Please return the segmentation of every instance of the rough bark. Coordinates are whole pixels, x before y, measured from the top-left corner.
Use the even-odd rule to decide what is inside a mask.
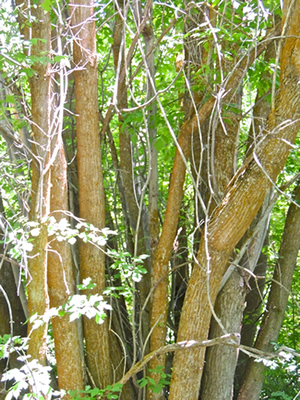
[[[50,175],[48,165],[50,150],[50,63],[36,62],[32,67],[34,74],[29,80],[31,98],[33,155],[31,185],[32,194],[31,199],[30,220],[40,225],[40,235],[32,237],[33,249],[28,260],[28,269],[27,273],[28,307],[29,317],[36,313],[41,316],[45,313],[49,306],[47,286],[47,230],[46,219],[49,213]],[[31,4],[31,14],[34,18],[31,29],[31,38],[37,40],[31,47],[31,56],[44,56],[50,57],[50,15],[41,7],[42,0]],[[44,365],[46,361],[46,345],[47,323],[32,331],[32,324],[28,323],[29,342],[28,353],[32,358],[37,359]]]
[[[220,399],[227,400],[232,398],[233,390],[233,376],[238,354],[235,348],[228,346],[217,346],[209,347],[206,352],[206,360],[201,387],[201,399]],[[231,278],[224,287],[218,296],[214,312],[222,322],[222,328],[217,321],[213,321],[210,330],[210,338],[221,336],[227,332],[238,333],[240,330],[240,322],[244,308],[244,295],[245,289],[244,280],[237,269],[232,274]],[[239,295],[240,301],[232,301],[232,298]],[[225,366],[220,369],[220,365]],[[233,372],[228,374],[228,370]],[[221,329],[224,328],[225,332]],[[229,385],[227,382],[229,379]]]
[[[167,316],[168,292],[168,266],[176,233],[177,225],[183,191],[183,186],[185,178],[186,167],[185,160],[189,159],[191,148],[190,144],[192,135],[198,133],[198,126],[203,124],[212,111],[215,103],[215,98],[210,98],[199,110],[197,114],[183,124],[180,130],[173,166],[165,215],[162,230],[156,252],[155,260],[152,273],[159,280],[151,282],[155,290],[153,296],[153,306],[151,312],[151,326],[157,325],[157,329],[160,329],[160,340],[152,346],[159,349],[165,342]],[[266,47],[266,42],[256,48],[257,51],[251,50],[248,58],[241,61],[239,66],[230,77],[225,88],[225,92],[229,93],[237,87],[244,75],[247,66],[251,65],[257,55],[261,53]],[[269,38],[278,33],[278,27],[269,33]],[[163,365],[164,356],[158,365]]]
[[[235,169],[235,150],[238,137],[239,115],[231,111],[230,105],[240,109],[240,93],[237,89],[228,103],[227,111],[224,115],[223,123],[218,126],[212,142],[214,148],[212,185],[217,200],[222,198]],[[233,393],[233,386],[237,357],[235,352],[225,347],[216,346],[207,350],[203,380],[201,387],[201,398],[206,399],[211,398],[214,388],[220,388],[213,394],[214,400],[231,398]],[[242,272],[241,268],[231,275],[216,300],[215,308],[222,323],[226,330],[226,326],[234,328],[236,333],[239,333],[242,322],[243,305],[245,301],[246,289],[246,282],[249,278],[247,272]],[[260,93],[257,97],[253,113],[254,122],[251,128],[248,140],[248,148],[253,150],[253,143],[259,142],[257,136],[261,136],[271,109],[270,103]],[[240,263],[241,267],[253,272],[260,255],[269,219],[265,219],[264,223],[253,239]],[[268,204],[269,196],[268,196],[262,209],[237,247],[243,250],[243,243],[251,233],[257,224],[264,215],[265,209]],[[210,332],[210,338],[218,336],[222,330],[217,321],[212,317]],[[276,56],[275,45],[272,41],[267,47],[265,58],[268,61]],[[226,359],[226,367],[221,372],[215,367],[224,355]],[[228,71],[233,68],[233,63],[227,62],[224,67]],[[261,79],[266,80],[271,79],[268,72],[261,75]],[[226,303],[231,304],[231,307],[227,308]],[[246,354],[240,353],[241,358]],[[240,280],[236,276],[240,274]],[[235,312],[229,311],[235,308]]]
[[[52,321],[57,367],[58,383],[60,389],[69,390],[84,390],[84,362],[80,348],[80,341],[76,321],[70,322],[68,314],[62,317],[55,317]],[[63,306],[74,293],[75,283],[72,256],[70,245],[67,241],[57,241],[53,236],[49,244],[48,257],[48,282],[50,303],[51,307],[56,307]],[[67,167],[61,135],[60,131],[55,137],[53,141],[58,148],[57,155],[51,169],[51,185],[50,208],[51,215],[58,221],[67,217],[65,212],[68,211],[68,196],[67,173]]]
[[[95,25],[94,20],[94,2],[90,0],[79,0],[72,3],[71,12],[72,31],[74,40],[73,45],[74,60],[76,67],[74,74],[75,82],[77,137],[77,144],[78,148],[77,155],[79,194],[80,217],[101,230],[105,225],[105,216],[104,193],[101,159],[98,106],[98,84]],[[95,321],[84,318],[84,331],[86,346],[88,367],[95,383],[99,388],[104,388],[112,382],[112,375],[109,345],[108,318],[99,326]],[[102,293],[105,287],[105,257],[103,251],[90,243],[80,243],[80,270],[82,279],[90,277],[96,286],[92,293]]]
[[[187,340],[202,340],[207,338],[210,323],[211,307],[215,301],[221,280],[227,268],[228,259],[232,251],[247,229],[261,206],[267,192],[283,167],[289,153],[290,147],[289,143],[293,143],[300,126],[299,119],[300,97],[297,83],[300,77],[299,48],[299,40],[294,37],[285,39],[281,54],[281,66],[280,89],[276,105],[269,118],[265,138],[256,149],[256,153],[248,158],[232,180],[222,203],[215,211],[208,224],[206,233],[202,239],[196,263],[190,280],[180,321],[178,341]],[[184,355],[177,353],[174,358],[174,364],[170,392],[170,399],[196,399],[199,393],[200,382],[202,374],[204,358],[204,350],[190,351]],[[288,30],[288,34],[298,35],[297,12],[295,12]],[[189,393],[184,392],[185,382],[189,382]]]
[[[300,247],[300,239],[299,235],[300,223],[300,209],[298,205],[300,201],[300,186],[299,183],[293,194],[293,199],[297,204],[292,203],[289,208],[286,220],[277,263],[275,269],[266,311],[258,335],[255,345],[256,349],[268,352],[272,352],[274,348],[273,343],[277,341],[287,305],[292,283],[294,270],[297,263],[297,258]],[[239,400],[255,400],[259,398],[264,381],[264,374],[265,366],[263,362],[256,362],[252,359],[249,359],[243,383],[237,398]]]
[[[241,344],[249,347],[253,347],[255,337],[260,319],[261,309],[263,305],[262,301],[265,282],[264,278],[266,273],[268,257],[266,254],[262,253],[261,254],[254,272],[255,276],[260,277],[257,279],[251,278],[249,282],[250,288],[246,296],[246,306],[244,312],[241,333]],[[243,352],[240,352],[239,355],[234,378],[234,396],[236,396],[241,386],[249,356]]]

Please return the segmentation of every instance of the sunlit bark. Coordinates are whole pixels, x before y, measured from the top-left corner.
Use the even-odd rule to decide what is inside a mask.
[[[300,223],[300,209],[298,205],[300,200],[300,186],[299,183],[293,194],[293,199],[296,203],[291,203],[287,216],[280,249],[271,287],[267,306],[254,348],[268,352],[272,352],[274,348],[274,344],[278,339],[280,329],[284,318],[292,283],[294,271],[297,262],[297,258],[300,247],[300,239],[299,235]],[[264,371],[266,367],[263,362],[256,362],[252,359],[249,359],[243,383],[237,398],[239,400],[253,400],[258,399],[264,382]]]
[[[265,233],[268,228],[268,216],[264,215],[267,208],[263,206],[259,214],[255,219],[251,225],[255,226],[255,220],[258,222],[261,217],[266,217],[259,234],[256,235],[241,262],[241,266],[253,272],[259,279],[250,278],[247,285],[248,289],[245,301],[244,319],[241,330],[241,344],[251,347],[254,345],[254,339],[259,321],[259,317],[262,305],[262,299],[265,281],[264,277],[266,272],[268,256],[260,251],[262,246],[267,244],[267,234],[264,240]],[[260,79],[267,83],[265,88],[269,92],[258,92],[256,97],[254,106],[251,126],[247,142],[246,156],[250,153],[261,138],[267,123],[267,119],[271,110],[271,104],[266,93],[271,92],[272,78],[270,71],[262,71]],[[236,392],[241,383],[248,357],[244,352],[240,352],[235,373],[234,391]],[[266,50],[264,59],[269,62],[276,57],[276,42],[271,42],[268,46]],[[265,206],[268,206],[271,197],[270,193],[265,200]],[[280,17],[276,17],[276,20],[280,21]],[[248,229],[251,233],[252,226]],[[244,278],[248,281],[247,274]],[[248,236],[246,231],[245,237]]]
[[[222,204],[217,208],[208,224],[206,232],[202,240],[194,269],[189,283],[179,327],[178,341],[187,340],[202,340],[207,338],[210,323],[211,309],[215,301],[221,280],[227,268],[228,259],[234,247],[241,238],[260,208],[267,192],[283,167],[290,150],[290,144],[294,141],[300,126],[298,119],[299,115],[300,97],[297,83],[300,77],[299,65],[299,40],[294,37],[285,39],[281,56],[281,84],[275,110],[270,114],[265,138],[256,149],[254,155],[249,157],[237,173],[231,182]],[[198,396],[204,361],[204,351],[196,350],[184,355],[177,353],[174,358],[174,363],[170,393],[170,399],[194,399]],[[295,22],[291,21],[289,33],[295,35],[299,33],[296,24],[298,16],[294,11],[300,8],[295,6],[292,15]],[[187,380],[190,384],[188,394],[184,389]]]
[[[57,365],[58,384],[60,389],[69,390],[84,390],[84,361],[80,349],[80,345],[78,331],[76,321],[70,322],[68,314],[62,317],[56,317],[52,320],[54,343],[55,341],[55,354]],[[51,237],[48,252],[48,282],[50,303],[51,307],[58,307],[62,306],[67,302],[68,298],[74,294],[74,289],[75,281],[73,271],[73,264],[70,244],[66,241],[57,241],[55,237]],[[66,214],[68,210],[68,197],[67,174],[66,170],[67,166],[60,132],[53,138],[54,147],[58,146],[58,150],[54,148],[53,151],[57,152],[57,156],[51,169],[51,181],[50,212],[57,222],[64,218],[68,218]]]
[[[214,108],[215,98],[210,98],[199,110],[194,116],[183,124],[180,130],[173,166],[163,226],[156,252],[155,261],[152,274],[157,277],[157,281],[153,281],[153,287],[155,287],[153,298],[153,306],[151,312],[151,325],[156,327],[160,332],[157,336],[158,340],[153,344],[153,348],[158,348],[165,343],[166,332],[168,296],[168,266],[176,233],[178,219],[183,191],[186,169],[186,161],[190,155],[191,148],[190,144],[192,135],[198,133],[198,126],[203,124]],[[250,64],[254,61],[257,52],[251,51],[249,57],[241,62],[240,68],[236,69],[228,81],[226,88],[226,93],[230,93],[240,82],[245,72],[243,68]],[[255,50],[262,52],[266,46],[265,43]],[[164,365],[164,356],[162,356],[159,365]],[[188,323],[194,319],[191,315]],[[274,35],[273,31],[270,35]]]
[[[229,278],[216,300],[215,310],[226,332],[240,333],[247,285],[247,272],[243,272],[242,267],[253,272],[261,251],[268,223],[268,218],[264,218],[264,222],[261,226],[260,231],[256,234],[243,257],[240,263],[240,267]],[[213,137],[214,151],[212,174],[213,176],[211,184],[218,199],[222,198],[229,182],[232,177],[236,162],[235,157],[239,131],[239,122],[240,116],[232,111],[229,105],[223,119],[223,123],[219,125]],[[221,346],[214,346],[207,351],[203,379],[201,385],[201,397],[206,400],[213,396],[215,400],[232,398],[234,376],[237,359],[237,353],[232,349]],[[256,137],[261,135],[271,108],[270,102],[258,94],[253,112],[253,119],[248,140],[248,149],[260,139]],[[269,198],[267,198],[259,214],[253,222],[238,246],[243,252],[243,242],[247,240],[256,225],[264,215]],[[213,317],[211,322],[210,333],[210,338],[217,337],[224,333],[218,321]],[[236,90],[229,102],[236,109],[241,109],[241,90]],[[265,57],[268,61],[276,56],[275,51],[275,43],[271,42],[268,46]],[[221,372],[216,366],[226,358],[226,367]],[[270,74],[268,71],[261,74],[261,79],[270,80]],[[233,67],[234,63],[228,61],[224,67],[229,72]]]
[[[79,196],[80,217],[100,230],[105,227],[105,212],[103,178],[102,172],[99,127],[98,102],[98,83],[95,28],[93,0],[80,0],[73,3],[71,9],[71,20],[72,24],[74,60],[76,67],[74,74],[75,80],[76,112],[77,153]],[[84,332],[86,344],[88,367],[95,383],[99,388],[104,388],[112,382],[112,374],[110,357],[108,327],[108,320],[106,319],[103,324],[99,325],[93,320],[84,318]],[[92,293],[102,293],[105,287],[105,257],[102,250],[90,243],[80,243],[80,263],[81,279],[90,278],[96,286]]]
[[[28,311],[30,316],[36,313],[41,317],[49,307],[47,284],[47,227],[46,220],[49,214],[50,176],[49,168],[50,146],[50,133],[49,129],[50,121],[50,62],[36,62],[32,67],[34,74],[29,80],[31,100],[32,124],[31,123],[32,133],[31,138],[33,142],[32,149],[33,153],[32,166],[31,186],[32,194],[31,199],[30,220],[36,223],[40,230],[39,236],[32,236],[32,248],[28,262],[28,270],[27,274],[28,280],[27,288],[28,292]],[[31,47],[31,56],[37,56],[50,57],[50,14],[41,6],[42,0],[29,6],[33,19],[31,27],[25,24],[19,26],[26,39],[35,39]],[[46,345],[47,323],[33,330],[33,325],[29,322],[28,327],[29,342],[28,353],[31,357],[39,360],[42,364],[46,364]],[[24,16],[20,13],[21,22]],[[26,12],[30,13],[28,8]]]

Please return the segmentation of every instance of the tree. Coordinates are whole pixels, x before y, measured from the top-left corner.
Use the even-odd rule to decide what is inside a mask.
[[[1,11],[1,110],[0,129],[5,173],[1,179],[3,242],[1,274],[9,281],[1,286],[0,308],[1,332],[3,336],[2,357],[6,358],[16,335],[25,335],[21,322],[28,311],[28,354],[45,368],[31,364],[24,358],[14,362],[22,350],[19,346],[10,362],[0,364],[6,390],[21,396],[15,381],[24,375],[22,387],[45,397],[50,396],[47,388],[39,386],[41,375],[51,360],[52,388],[60,390],[58,396],[66,398],[88,397],[135,399],[259,399],[262,392],[295,396],[300,389],[294,381],[290,388],[278,387],[275,393],[265,378],[266,363],[281,364],[280,345],[290,346],[290,337],[298,334],[283,322],[290,301],[294,308],[298,297],[288,297],[297,283],[298,230],[299,164],[297,135],[299,130],[299,0],[286,1],[282,11],[275,0],[265,4],[215,1],[206,3],[110,2],[76,1],[71,3],[51,0],[27,3],[19,1],[11,8],[8,4]],[[27,199],[16,177],[16,160],[31,195]],[[14,282],[9,265],[24,266]],[[297,348],[285,347],[291,364]],[[16,294],[16,287],[25,288],[23,301]],[[54,354],[51,348],[51,337],[54,341]]]

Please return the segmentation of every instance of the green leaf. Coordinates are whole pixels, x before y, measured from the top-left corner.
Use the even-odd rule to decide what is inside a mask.
[[[142,378],[136,382],[138,382],[138,383],[141,388],[145,387],[148,383],[148,379],[146,378]]]
[[[44,1],[41,5],[41,6],[46,12],[50,12],[51,10],[52,4],[52,0],[44,0]]]

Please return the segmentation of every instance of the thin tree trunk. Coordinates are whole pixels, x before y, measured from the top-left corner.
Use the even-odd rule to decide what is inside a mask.
[[[94,0],[78,0],[73,3],[71,9],[71,15],[73,38],[73,49],[76,68],[74,73],[75,81],[77,140],[78,151],[77,153],[79,196],[80,217],[99,229],[105,228],[105,214],[104,193],[99,128],[98,101],[98,84],[95,25],[94,18]],[[109,347],[108,318],[100,326],[93,320],[84,318],[84,331],[86,346],[88,367],[95,383],[99,388],[104,388],[112,382],[112,372]],[[103,251],[90,243],[80,243],[80,263],[81,279],[91,278],[96,287],[90,293],[102,293],[105,287],[105,257]]]
[[[113,372],[114,382],[119,381],[132,364],[132,332],[130,328],[130,324],[128,312],[125,299],[123,295],[119,295],[118,298],[111,297],[111,301],[112,311],[110,317],[110,347],[112,356]],[[110,277],[109,286],[114,287],[121,287],[122,285],[121,278],[114,275],[116,271],[111,269],[112,260],[107,257],[106,262],[107,273]],[[121,400],[133,400],[136,398],[135,389],[131,379],[122,387]],[[106,209],[106,214],[107,226],[114,231],[115,229],[110,213]],[[108,248],[118,251],[118,247],[114,238],[109,238],[107,244]]]
[[[33,247],[28,260],[27,283],[28,297],[28,311],[30,316],[36,313],[41,317],[49,307],[47,284],[47,247],[48,237],[46,220],[49,214],[50,178],[49,166],[50,144],[50,63],[36,62],[32,67],[35,73],[29,80],[31,99],[33,153],[31,187],[32,193],[30,215],[31,222],[37,223],[40,229],[39,235],[31,237]],[[37,4],[32,2],[30,11],[33,18],[31,30],[31,38],[36,39],[36,43],[31,46],[31,56],[37,56],[50,57],[50,28],[50,15],[42,6],[42,1],[38,0]],[[29,322],[28,327],[29,344],[28,353],[34,359],[38,359],[44,366],[46,362],[46,345],[47,323],[33,330],[33,325]]]
[[[299,234],[300,224],[300,209],[298,205],[300,201],[300,186],[299,183],[293,194],[293,200],[298,204],[292,203],[289,207],[277,262],[273,278],[267,307],[255,345],[256,349],[267,352],[272,352],[274,348],[273,343],[277,341],[287,305],[292,283],[295,266],[297,265],[297,258],[300,247],[300,238]],[[239,400],[255,400],[259,398],[264,382],[264,374],[265,366],[263,362],[254,362],[254,359],[249,359],[243,383],[237,398]]]
[[[66,391],[71,390],[84,390],[84,362],[80,348],[80,341],[76,321],[70,322],[68,314],[62,317],[55,317],[52,321],[56,360],[57,364],[57,371],[59,388]],[[48,259],[48,280],[50,303],[51,307],[58,307],[64,305],[70,297],[74,294],[75,282],[73,268],[72,255],[70,245],[67,241],[57,241],[54,237],[49,244]],[[64,218],[68,218],[65,213],[68,209],[67,167],[61,135],[59,132],[59,136],[55,144],[58,148],[57,156],[51,169],[51,185],[50,210],[51,214],[58,222]]]
[[[150,146],[149,165],[150,170],[149,189],[149,226],[150,244],[151,266],[151,270],[154,263],[156,249],[158,243],[160,230],[158,206],[158,162],[157,160],[158,154],[155,146],[156,142],[157,130],[155,120],[157,112],[156,102],[154,100],[149,107],[147,118],[148,130]],[[154,53],[152,52],[146,59],[147,65],[145,66],[147,79],[147,99],[148,101],[154,97],[156,92],[155,85],[155,74]],[[142,32],[145,43],[145,54],[149,53],[154,44],[154,35],[152,22],[153,12],[153,3],[149,8],[149,21]],[[147,386],[147,398],[152,399],[162,399],[162,393],[155,393]],[[147,346],[146,351],[152,350],[152,341],[155,334],[155,328],[151,324],[150,328],[154,329],[150,337],[150,345]],[[150,370],[156,370],[158,359],[155,358],[150,362],[149,367]],[[149,370],[148,376],[158,382],[161,376],[150,371]],[[152,279],[156,282],[157,278],[152,275]]]
[[[147,254],[143,225],[139,219],[140,212],[139,208],[133,171],[133,159],[131,138],[129,133],[127,127],[123,125],[124,120],[121,113],[123,109],[128,108],[128,102],[125,69],[125,40],[124,35],[125,26],[124,19],[128,10],[121,1],[116,2],[118,12],[115,19],[115,27],[113,37],[114,42],[113,47],[114,65],[118,80],[117,103],[119,111],[118,117],[120,122],[119,129],[119,147],[121,176],[125,193],[125,201],[128,212],[132,236],[134,241],[133,245],[135,256],[143,254]],[[145,260],[144,265],[147,272],[136,285],[137,289],[134,295],[136,304],[140,304],[140,307],[135,307],[135,323],[139,328],[138,333],[134,327],[134,341],[139,337],[139,349],[141,352],[145,344],[149,331],[149,305],[146,301],[150,290],[150,273],[148,260]]]
[[[252,277],[249,282],[250,290],[246,297],[246,306],[244,311],[242,328],[241,331],[241,344],[249,347],[253,347],[255,337],[260,320],[261,309],[263,305],[262,301],[265,282],[265,276],[267,268],[268,256],[261,251],[261,254],[254,272],[255,277],[260,277],[257,279]],[[249,356],[243,352],[239,352],[237,364],[235,372],[234,383],[234,398],[235,398],[241,386],[245,372],[246,367]],[[266,240],[264,244],[266,246]]]
[[[8,335],[15,336],[26,337],[27,330],[26,321],[26,315],[23,308],[24,304],[21,300],[20,293],[24,292],[22,282],[16,282],[14,275],[13,269],[17,269],[19,273],[19,266],[13,264],[13,263],[1,258],[0,261],[0,336]],[[0,359],[0,400],[7,394],[6,390],[10,387],[10,382],[4,382],[2,385],[2,375],[7,369],[9,363],[9,368],[20,368],[23,364],[17,359],[19,355],[17,350],[10,354],[9,359],[4,358]],[[3,231],[5,218],[5,211],[3,205],[1,194],[0,195],[0,210],[1,220],[0,237],[2,242],[0,245],[0,251],[3,258],[7,253],[7,248],[4,242],[5,231]]]
[[[191,340],[203,340],[207,338],[210,324],[211,311],[218,292],[221,280],[227,268],[228,260],[232,251],[247,229],[257,213],[262,204],[267,192],[284,166],[291,146],[287,143],[293,143],[299,129],[300,96],[297,83],[300,77],[299,54],[300,41],[294,37],[299,34],[297,22],[299,6],[297,0],[293,12],[293,18],[288,25],[286,35],[294,35],[292,38],[288,36],[285,40],[281,55],[281,72],[280,89],[276,105],[276,111],[272,110],[268,122],[268,127],[264,139],[253,155],[249,157],[230,183],[227,193],[222,203],[214,212],[201,242],[197,260],[190,280],[180,321],[178,341]],[[195,400],[198,396],[204,361],[204,350],[193,350],[183,354],[179,352],[175,354],[172,378],[170,390],[170,400],[182,398]],[[187,394],[184,385],[189,381],[189,389]],[[287,120],[292,122],[285,126]]]

